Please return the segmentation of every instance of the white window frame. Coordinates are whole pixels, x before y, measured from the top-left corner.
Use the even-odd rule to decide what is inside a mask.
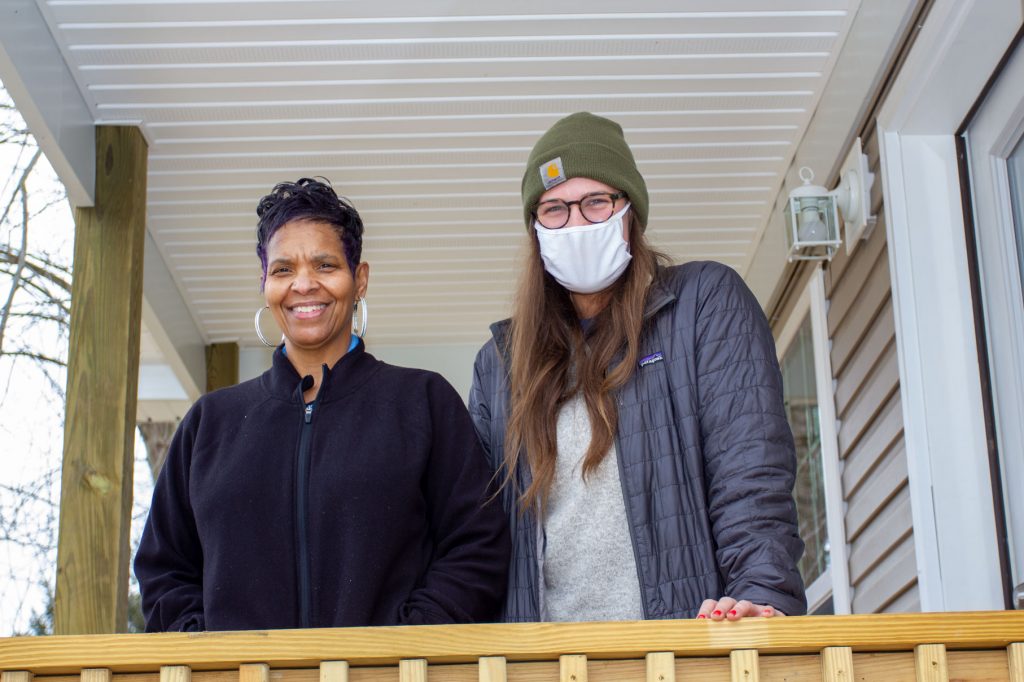
[[[1019,0],[936,0],[878,116],[878,128],[904,424],[920,600],[923,611],[1003,609],[1002,582],[997,551],[993,504],[966,247],[959,172],[954,136],[1021,24],[1024,8]]]
[[[1024,68],[1024,43],[1020,43],[968,128],[966,138],[970,163],[975,231],[978,249],[980,282],[985,313],[985,322],[994,398],[997,443],[1002,465],[1003,492],[1011,531],[1024,520],[1024,500],[1020,495],[1020,481],[1024,481],[1024,463],[1019,455],[1024,451],[1024,343],[1024,310],[1021,277],[1011,201],[1007,160],[1024,136]],[[1016,583],[1024,581],[1024,543],[1016,543],[1012,531],[1009,539],[1012,572]]]
[[[819,420],[827,528],[829,541],[829,568],[806,588],[809,613],[817,609],[832,597],[834,614],[841,615],[851,613],[852,589],[850,584],[848,562],[849,552],[845,531],[845,503],[842,492],[838,442],[838,427],[835,414],[834,395],[834,382],[830,359],[830,343],[827,330],[827,302],[825,295],[823,270],[820,265],[815,267],[812,277],[800,295],[790,315],[780,331],[777,341],[777,357],[781,362],[805,320],[810,317]]]

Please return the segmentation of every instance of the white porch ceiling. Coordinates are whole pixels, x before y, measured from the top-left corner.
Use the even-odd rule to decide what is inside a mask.
[[[529,148],[546,127],[562,116],[581,109],[607,115],[621,122],[651,191],[650,238],[678,260],[715,259],[746,272],[787,169],[828,78],[859,0],[592,0],[586,3],[403,0],[373,3],[338,0],[157,1],[153,0],[38,0],[41,11],[97,122],[140,123],[149,142],[148,227],[205,340],[259,345],[252,330],[252,315],[261,303],[254,235],[256,201],[278,181],[323,175],[361,211],[366,227],[363,258],[370,263],[371,345],[475,343],[486,339],[488,323],[507,315],[523,233],[518,190]]]

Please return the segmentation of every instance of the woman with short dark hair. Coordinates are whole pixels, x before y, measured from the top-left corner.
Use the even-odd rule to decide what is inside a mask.
[[[284,334],[270,369],[258,378],[202,396],[180,423],[155,489],[152,506],[135,561],[147,631],[186,631],[447,623],[494,620],[505,590],[509,545],[506,521],[496,504],[488,504],[490,476],[465,407],[455,390],[436,373],[390,366],[371,357],[360,338],[367,326],[365,300],[370,267],[361,260],[362,223],[357,211],[324,182],[302,179],[280,184],[259,202],[257,252],[262,268],[263,311],[268,309]]]

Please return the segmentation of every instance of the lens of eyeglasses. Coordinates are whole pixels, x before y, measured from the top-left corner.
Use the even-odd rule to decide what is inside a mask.
[[[599,223],[607,220],[613,215],[615,199],[621,196],[608,193],[596,193],[587,195],[576,201],[567,202],[560,199],[549,200],[540,203],[535,212],[538,222],[547,229],[558,229],[563,227],[569,222],[572,204],[578,205],[583,216],[589,223]]]
[[[537,208],[536,216],[539,223],[544,227],[550,229],[555,229],[563,227],[568,222],[570,214],[570,208],[564,201],[558,200],[552,200],[541,203]]]

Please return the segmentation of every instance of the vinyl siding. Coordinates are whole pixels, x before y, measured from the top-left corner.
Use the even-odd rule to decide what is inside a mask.
[[[877,140],[873,134],[864,141],[864,149],[876,178],[872,192],[872,211],[879,219],[869,239],[859,243],[850,257],[843,246],[825,271],[826,296],[829,302],[827,325],[830,339],[841,470],[854,613],[919,610],[907,469],[891,289]]]

